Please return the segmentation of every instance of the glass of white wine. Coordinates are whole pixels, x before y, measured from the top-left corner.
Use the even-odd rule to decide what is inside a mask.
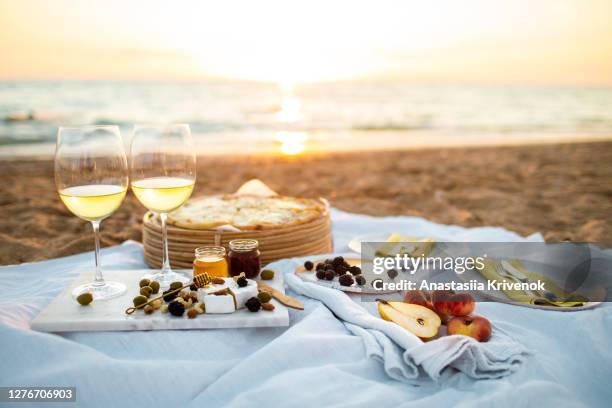
[[[196,177],[196,160],[189,125],[183,124],[163,126],[135,126],[131,146],[131,187],[134,194],[145,207],[159,216],[162,230],[162,265],[161,270],[145,275],[146,278],[159,281],[162,287],[168,286],[171,282],[178,281],[186,283],[191,279],[187,276],[171,270],[168,253],[167,230],[167,214],[182,206],[192,194]]]
[[[75,297],[85,292],[90,292],[96,300],[109,299],[120,295],[125,292],[126,286],[119,282],[105,281],[102,274],[100,263],[99,227],[101,222],[119,208],[126,194],[128,183],[128,164],[119,128],[115,126],[86,126],[82,127],[60,127],[58,131],[54,164],[56,186],[61,200],[72,213],[84,220],[91,222],[94,231],[95,243],[95,273],[93,282],[81,285],[75,288],[72,293]]]

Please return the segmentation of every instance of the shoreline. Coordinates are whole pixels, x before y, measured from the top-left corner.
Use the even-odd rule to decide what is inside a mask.
[[[571,134],[564,135],[556,134],[535,136],[531,135],[513,135],[503,134],[487,137],[481,135],[467,134],[460,136],[441,135],[433,132],[360,131],[333,132],[286,132],[286,133],[298,135],[306,135],[305,140],[296,142],[292,140],[265,140],[258,146],[242,145],[239,152],[230,144],[222,146],[207,143],[206,136],[194,136],[198,156],[222,157],[227,156],[252,156],[275,157],[309,155],[323,155],[341,153],[362,153],[448,149],[511,147],[612,142],[612,134],[585,135]],[[54,155],[55,143],[27,143],[23,144],[0,145],[0,158],[7,161],[18,160],[38,160],[42,161],[52,159]],[[282,149],[287,143],[292,144],[299,143],[302,148],[298,154],[285,154]],[[345,138],[353,135],[362,136],[349,144]],[[369,138],[365,136],[375,137],[376,143],[366,142]],[[438,142],[432,143],[430,138],[434,138]],[[130,148],[126,145],[126,152]]]
[[[500,226],[523,235],[541,231],[547,241],[609,241],[612,237],[612,142],[593,142],[520,146],[454,147],[387,151],[314,153],[295,156],[201,156],[198,162],[198,176],[193,196],[234,192],[243,182],[258,177],[279,194],[300,197],[326,197],[334,207],[346,211],[377,216],[408,215],[423,217],[438,223],[466,226]],[[21,159],[0,161],[4,182],[0,188],[0,210],[3,214],[0,224],[0,265],[47,259],[93,250],[93,238],[90,225],[69,213],[58,198],[53,179],[53,160]],[[127,239],[141,241],[141,223],[145,210],[130,192],[118,211],[102,223],[101,238],[103,246],[117,244]],[[392,231],[409,235],[411,231]]]

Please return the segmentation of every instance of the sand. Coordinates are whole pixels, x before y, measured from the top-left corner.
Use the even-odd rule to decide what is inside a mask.
[[[501,226],[525,235],[540,231],[548,241],[570,240],[577,241],[610,241],[612,234],[612,142],[476,148],[454,148],[400,151],[305,155],[297,157],[200,157],[198,163],[198,180],[194,195],[231,192],[251,178],[259,178],[281,194],[304,197],[325,197],[336,207],[347,211],[375,215],[416,215],[441,223],[468,226]],[[4,180],[0,189],[0,264],[12,264],[58,257],[94,249],[91,225],[68,213],[55,192],[52,160],[16,159],[0,162],[0,170]],[[141,240],[141,220],[145,210],[130,193],[121,208],[102,224],[102,246],[118,244],[127,239]]]

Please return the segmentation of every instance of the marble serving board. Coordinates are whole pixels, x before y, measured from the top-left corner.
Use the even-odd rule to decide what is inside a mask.
[[[52,301],[32,322],[31,329],[46,332],[128,331],[133,330],[207,329],[267,327],[289,326],[289,316],[287,308],[273,299],[271,303],[275,304],[275,311],[261,311],[255,313],[242,309],[230,314],[202,314],[193,319],[188,319],[186,313],[182,318],[158,311],[150,315],[145,315],[141,309],[130,315],[125,315],[125,309],[132,305],[132,300],[139,292],[138,283],[147,270],[104,271],[105,279],[125,283],[128,289],[125,294],[113,299],[94,302],[87,306],[80,306],[71,294],[73,288],[80,284],[93,280],[92,273],[82,274],[65,290]],[[284,293],[283,274],[276,274],[275,279],[265,282]]]

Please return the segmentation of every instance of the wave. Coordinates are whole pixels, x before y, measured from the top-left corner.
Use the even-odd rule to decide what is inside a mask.
[[[386,133],[385,137],[409,138],[419,133],[446,134],[459,138],[466,134],[477,134],[483,137],[509,137],[521,133],[571,133],[578,137],[589,134],[612,133],[612,88],[494,87],[416,86],[389,83],[376,85],[355,83],[336,85],[323,84],[296,88],[292,95],[284,95],[274,86],[256,86],[239,83],[175,83],[46,81],[40,82],[21,81],[6,83],[0,82],[0,145],[55,141],[57,126],[100,125],[120,125],[122,133],[129,137],[133,123],[189,123],[194,134],[210,140],[228,140],[229,134],[237,140],[257,141],[273,138],[277,132],[286,131],[313,133],[355,133],[351,137],[371,138],[374,132]]]
[[[14,145],[35,144],[39,143],[50,142],[55,139],[55,135],[50,139],[46,137],[32,136],[18,136],[12,135],[0,134],[0,146]]]
[[[422,125],[409,125],[395,124],[386,124],[358,125],[350,127],[351,130],[362,131],[370,131],[374,132],[385,131],[404,131],[427,130],[433,130],[432,126]]]
[[[22,111],[9,113],[3,118],[3,122],[10,124],[11,123],[54,123],[67,120],[70,118],[66,115],[52,112],[37,111],[33,110],[26,111]]]

